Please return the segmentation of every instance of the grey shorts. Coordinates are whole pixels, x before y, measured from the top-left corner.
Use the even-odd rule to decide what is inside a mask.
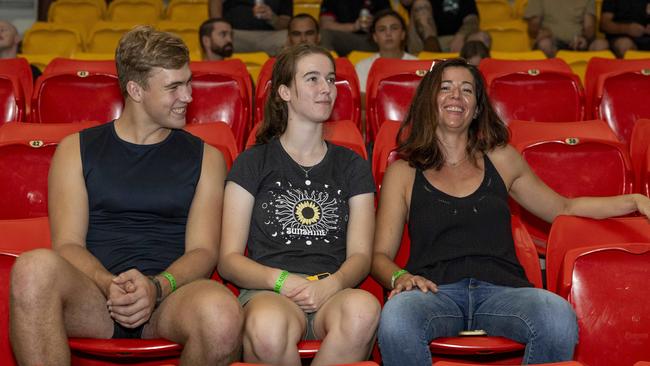
[[[301,340],[318,340],[314,332],[314,328],[313,324],[316,313],[307,313],[303,312],[306,322],[306,328]],[[238,301],[243,308],[254,296],[264,292],[268,292],[275,293],[269,290],[249,289],[240,289],[240,293],[238,297]]]

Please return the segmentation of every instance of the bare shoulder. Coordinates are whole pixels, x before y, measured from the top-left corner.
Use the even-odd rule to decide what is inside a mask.
[[[385,175],[383,179],[383,183],[386,184],[387,180],[394,184],[401,185],[405,183],[412,182],[415,174],[415,168],[409,165],[407,161],[400,159],[390,164],[387,169]]]
[[[203,172],[208,171],[217,173],[224,176],[227,169],[225,160],[222,152],[218,149],[204,142],[204,149],[202,167]]]
[[[521,155],[513,146],[509,145],[498,147],[487,153],[490,160],[495,167],[506,184],[509,187],[514,180],[522,174],[525,163]]]

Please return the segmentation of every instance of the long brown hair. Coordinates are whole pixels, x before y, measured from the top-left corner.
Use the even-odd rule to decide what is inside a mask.
[[[311,54],[322,54],[328,57],[335,70],[335,63],[333,58],[329,51],[319,46],[306,44],[300,44],[285,50],[278,56],[273,67],[270,91],[264,107],[264,119],[256,135],[256,144],[268,143],[272,139],[281,135],[286,131],[288,120],[288,104],[279,96],[279,87],[282,85],[289,87],[295,82],[295,77],[298,61],[304,57]]]
[[[398,154],[412,166],[422,170],[433,168],[437,170],[441,169],[444,164],[445,156],[436,133],[439,118],[438,113],[437,96],[441,86],[443,71],[449,67],[461,67],[469,70],[474,79],[476,100],[477,115],[472,121],[468,130],[468,141],[466,149],[467,156],[474,164],[477,153],[485,153],[499,146],[505,146],[509,139],[509,132],[505,125],[495,113],[488,99],[484,81],[481,74],[475,66],[469,64],[463,59],[456,58],[443,61],[435,64],[431,71],[424,77],[417,88],[406,118],[401,125],[396,141]]]

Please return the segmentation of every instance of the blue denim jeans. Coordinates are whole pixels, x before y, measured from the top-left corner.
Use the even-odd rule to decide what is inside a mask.
[[[499,286],[473,279],[465,279],[455,283],[438,286],[439,291],[435,293],[414,290],[400,293],[386,303],[381,314],[378,334],[379,344],[384,365],[432,365],[432,360],[428,345],[431,340],[440,337],[456,336],[460,331],[482,329],[492,336],[502,336],[526,344],[523,364],[547,363],[571,360],[578,337],[578,330],[576,316],[570,304],[562,298],[548,291],[534,288],[516,288]]]

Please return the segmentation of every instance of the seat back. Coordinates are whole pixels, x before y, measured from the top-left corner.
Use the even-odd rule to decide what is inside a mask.
[[[627,50],[624,56],[624,59],[650,59],[650,53],[649,51],[637,50]]]
[[[157,28],[162,31],[170,32],[180,37],[189,49],[191,55],[194,54],[200,54],[201,48],[199,41],[198,30],[199,26],[194,22],[186,21],[188,22],[172,21],[161,21],[157,23]]]
[[[6,122],[23,120],[24,116],[24,101],[21,89],[21,87],[17,78],[11,75],[4,75],[0,74],[0,126]]]
[[[490,51],[490,57],[494,59],[509,60],[542,60],[546,58],[545,54],[540,50],[531,50],[527,51],[519,51],[515,52],[499,51]]]
[[[648,331],[650,327],[650,318],[648,311],[648,302],[650,298],[647,289],[648,278],[650,278],[650,242],[638,243],[610,244],[596,247],[578,248],[566,252],[562,274],[563,283],[571,290],[563,289],[576,313],[579,330],[579,339],[574,356],[576,360],[592,366],[629,365],[648,357]]]
[[[107,19],[114,22],[131,22],[145,24],[155,24],[160,18],[162,14],[162,9],[163,5],[161,0],[114,0],[109,3],[107,14]]]
[[[0,166],[4,167],[0,171],[0,219],[16,219],[47,216],[47,179],[51,158],[58,143],[63,137],[76,132],[82,129],[98,125],[95,121],[75,124],[64,123],[58,124],[40,124],[18,123],[5,124],[0,129]]]
[[[10,286],[7,285],[0,288],[0,364],[8,366],[13,366],[17,364],[12,352],[9,335],[9,309],[10,305],[9,296]],[[0,279],[3,283],[8,284],[10,283],[10,279],[11,269],[15,261],[16,257],[9,254],[0,253]]]
[[[202,139],[206,143],[218,149],[222,154],[229,170],[238,154],[238,148],[233,134],[228,124],[221,122],[217,122],[215,123],[186,125],[184,129],[194,135]]]
[[[483,31],[485,31],[489,33],[492,39],[492,43],[491,50],[497,51],[514,52],[531,51],[531,45],[527,30],[527,23],[520,19],[510,21],[490,24],[485,24],[481,27]]]
[[[564,60],[571,68],[574,73],[579,76],[584,86],[585,84],[585,75],[588,62],[591,58],[596,57],[611,59],[615,59],[615,55],[610,50],[594,51],[581,51],[563,50],[559,50],[556,55],[556,57]]]
[[[17,58],[0,59],[0,75],[10,75],[11,78],[15,78],[20,86],[21,98],[25,104],[24,109],[25,114],[29,109],[29,103],[33,90],[33,81],[31,69],[28,59],[21,57],[15,57]],[[23,114],[25,121],[27,116]]]
[[[650,119],[639,119],[634,123],[629,145],[632,168],[634,175],[634,183],[635,191],[642,193],[643,191],[644,171],[646,164],[646,154],[650,149]]]
[[[560,279],[560,273],[565,255],[569,249],[614,243],[650,243],[650,224],[645,217],[635,217],[613,218],[599,220],[572,216],[559,216],[554,221],[549,234],[548,245],[546,256],[546,267],[547,287],[549,291],[556,292],[561,288]]]
[[[625,146],[619,142],[603,121],[591,121],[552,123],[521,121],[514,121],[510,124],[511,136],[511,143],[522,155],[536,175],[553,190],[566,197],[619,195],[632,192],[632,176],[630,160]],[[512,208],[522,219],[542,252],[546,246],[546,242],[550,225],[514,203]]]
[[[0,236],[0,253],[6,253],[18,255],[31,250],[41,248],[51,248],[49,219],[46,215],[40,217],[17,219],[0,219],[0,232],[2,232],[2,236]]]
[[[481,60],[480,69],[486,79],[487,91],[494,109],[501,119],[507,123],[513,119],[554,122],[579,121],[584,118],[584,92],[578,76],[572,73],[570,67],[563,60],[557,59],[533,60],[498,60],[489,58]]]
[[[173,0],[169,2],[166,11],[166,17],[171,21],[193,23],[197,25],[201,23],[209,18],[208,9],[208,2],[205,0]],[[198,26],[196,28],[198,31]]]
[[[124,34],[132,29],[137,23],[131,22],[101,21],[97,21],[92,27],[89,32],[85,46],[85,51],[93,53],[114,53],[121,38]]]
[[[83,35],[85,31],[82,25],[71,23],[62,24],[60,23],[52,23],[36,22],[26,32],[23,40],[22,51],[25,54],[54,54],[65,57],[69,57],[72,54],[83,50]]]
[[[367,141],[374,141],[382,122],[388,120],[402,121],[406,116],[416,89],[422,79],[434,64],[436,60],[399,60],[380,58],[373,63],[369,72],[366,90],[366,133]]]
[[[64,24],[71,23],[78,23],[82,24],[86,27],[90,27],[94,22],[99,21],[103,18],[105,11],[105,4],[103,9],[95,0],[58,0],[50,3],[48,14],[48,22],[60,23]]]
[[[100,61],[88,61],[65,59],[54,59],[48,66],[36,84],[32,98],[32,121],[41,123],[94,121],[105,122],[118,118],[121,114],[124,102],[120,89],[114,62],[108,60]]]
[[[240,59],[245,64],[247,69],[253,80],[258,80],[260,72],[263,66],[269,59],[268,53],[263,52],[245,52],[241,53],[233,53],[232,58],[235,59]]]
[[[647,68],[634,71],[615,71],[602,74],[598,77],[598,81],[596,93],[596,117],[605,120],[614,131],[621,141],[629,143],[634,123],[637,119],[644,118],[650,118],[650,103],[646,103],[650,98],[650,61]]]
[[[252,86],[250,78],[245,66],[240,60],[233,59],[221,61],[207,61],[191,62],[190,66],[193,75],[192,86],[192,100],[187,111],[187,124],[208,123],[220,121],[225,122],[230,126],[240,149],[244,147],[245,139],[251,127],[251,104]]]
[[[387,120],[382,123],[380,127],[374,143],[372,159],[372,170],[373,178],[377,187],[377,192],[381,187],[382,180],[388,165],[397,159],[397,155],[395,151],[396,145],[396,137],[397,137],[401,122],[391,120]]]
[[[482,29],[485,25],[496,24],[513,20],[513,8],[508,0],[477,0],[476,3]]]

